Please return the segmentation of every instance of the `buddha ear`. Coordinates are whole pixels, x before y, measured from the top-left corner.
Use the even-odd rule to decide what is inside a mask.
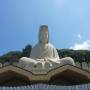
[[[41,40],[40,37],[41,39],[40,34],[41,30],[39,30],[38,39],[40,44],[41,43],[43,42]]]
[[[48,38],[47,43],[49,43],[49,39]]]
[[[42,41],[39,41],[39,43],[42,43]]]
[[[48,38],[47,43],[49,43],[49,30],[48,33]]]

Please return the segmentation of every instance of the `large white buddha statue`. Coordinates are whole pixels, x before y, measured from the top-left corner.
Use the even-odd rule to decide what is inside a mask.
[[[57,50],[55,49],[51,43],[49,43],[49,37],[48,26],[44,25],[43,24],[40,28],[39,33],[39,41],[38,42],[32,50],[31,53],[30,57],[37,60],[38,59],[46,59],[44,58],[52,59],[56,62],[59,58]]]
[[[52,62],[58,64],[63,65],[68,64],[75,65],[74,60],[72,58],[68,57],[60,59],[57,51],[54,47],[49,41],[49,35],[48,26],[44,25],[42,25],[41,27],[40,25],[39,35],[39,39],[38,43],[34,46],[31,52],[31,54],[29,58],[25,57],[22,57],[20,60],[20,62],[24,62],[28,64],[32,63],[35,64],[41,63],[42,64],[42,68],[45,68],[45,64],[48,63],[49,63],[51,67],[53,67]]]

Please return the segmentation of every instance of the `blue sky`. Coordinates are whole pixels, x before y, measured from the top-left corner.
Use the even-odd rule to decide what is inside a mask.
[[[9,51],[20,50],[28,44],[30,44],[34,46],[37,43],[38,39],[37,40],[38,34],[39,26],[44,24],[47,25],[48,25],[50,33],[50,42],[57,48],[64,48],[81,49],[85,49],[89,50],[90,48],[90,0],[0,0],[0,55],[1,55]]]

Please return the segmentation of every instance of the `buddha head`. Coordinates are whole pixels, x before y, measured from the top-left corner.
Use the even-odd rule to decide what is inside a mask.
[[[40,25],[39,34],[39,43],[45,44],[49,42],[49,37],[48,26],[44,25],[42,25],[41,27]]]

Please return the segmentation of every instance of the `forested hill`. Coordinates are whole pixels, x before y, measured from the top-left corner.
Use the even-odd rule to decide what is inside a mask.
[[[79,61],[80,62],[90,62],[90,51],[84,50],[78,50],[64,49],[57,49],[57,50],[59,54],[60,58],[67,57],[72,57],[75,61],[75,62]],[[1,56],[0,57],[0,62],[3,63],[8,62],[12,63],[17,61],[20,59],[18,58],[25,57],[29,57],[30,55],[31,49],[32,51],[32,46],[30,45],[26,45],[28,46],[24,46],[26,47],[21,50],[23,51],[11,51]]]

